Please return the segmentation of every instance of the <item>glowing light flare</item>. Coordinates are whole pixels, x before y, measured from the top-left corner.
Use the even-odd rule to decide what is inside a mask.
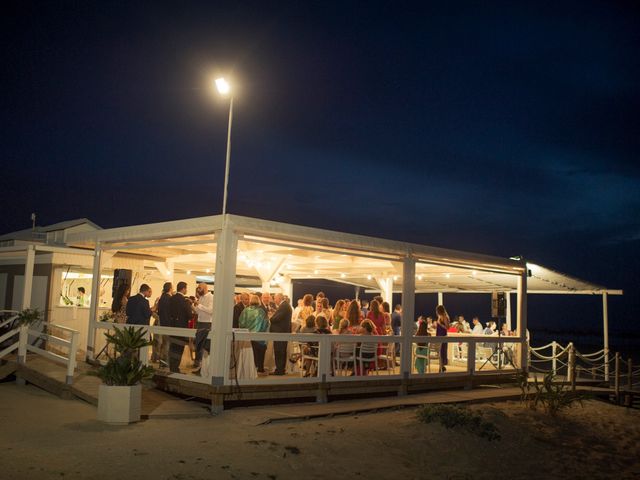
[[[228,95],[230,92],[230,86],[228,82],[222,77],[215,79],[215,85],[218,92],[222,95]]]

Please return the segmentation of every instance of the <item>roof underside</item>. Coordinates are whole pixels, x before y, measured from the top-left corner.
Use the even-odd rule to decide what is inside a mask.
[[[479,293],[516,290],[518,277],[524,268],[523,262],[502,258],[361,236],[229,215],[226,222],[239,234],[237,265],[237,278],[255,278],[258,286],[261,282],[288,279],[327,279],[362,287],[366,290],[380,291],[384,282],[395,291],[402,291],[402,258],[410,255],[416,258],[416,293],[441,292]],[[222,228],[222,216],[216,216],[154,224],[86,232],[69,235],[69,246],[92,248],[99,240],[102,247],[117,255],[132,254],[145,258],[145,268],[158,270],[169,269],[206,275],[215,268],[216,249],[215,232]],[[621,293],[565,275],[535,264],[527,263],[530,272],[527,289],[531,293],[555,293],[576,294]]]

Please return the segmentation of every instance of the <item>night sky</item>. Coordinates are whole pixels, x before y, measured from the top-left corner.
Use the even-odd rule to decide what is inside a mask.
[[[4,2],[3,6],[2,43],[1,232],[30,227],[30,212],[37,212],[39,225],[86,216],[104,228],[215,214],[221,211],[228,104],[212,93],[209,82],[219,73],[232,78],[236,87],[229,202],[230,213],[504,256],[516,255],[609,287],[625,289],[625,297],[610,300],[612,329],[639,331],[640,205],[640,9],[635,2],[451,2],[415,7],[414,2],[364,3],[298,2],[269,7],[231,2],[103,2]],[[539,309],[537,322],[600,327],[600,299],[588,299],[578,308],[574,300],[555,299],[558,310]]]

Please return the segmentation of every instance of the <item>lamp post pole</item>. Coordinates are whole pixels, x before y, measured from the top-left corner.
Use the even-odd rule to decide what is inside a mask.
[[[231,139],[231,135],[233,114],[233,95],[230,98],[229,110],[228,131],[227,139],[226,158],[223,199],[222,216],[226,214],[228,187],[230,164]]]

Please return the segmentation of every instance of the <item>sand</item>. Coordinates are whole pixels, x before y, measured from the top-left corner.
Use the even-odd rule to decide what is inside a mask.
[[[183,419],[153,419],[125,427],[113,427],[96,422],[96,408],[76,400],[63,400],[30,386],[0,384],[0,479],[233,479],[317,479],[332,478],[394,479],[605,478],[640,478],[640,412],[592,400],[563,413],[555,419],[523,408],[518,402],[484,403],[467,407],[481,412],[496,424],[502,436],[501,440],[491,442],[458,429],[448,430],[437,424],[422,424],[417,421],[415,408],[313,420],[256,425],[243,421],[247,416],[245,409],[231,410],[218,417]]]

